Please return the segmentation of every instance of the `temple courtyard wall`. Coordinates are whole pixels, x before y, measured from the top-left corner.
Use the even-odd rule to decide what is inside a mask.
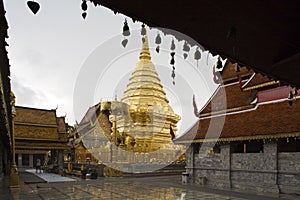
[[[218,188],[233,189],[263,193],[276,193],[296,194],[300,195],[300,152],[278,152],[277,143],[275,142],[264,142],[264,151],[261,153],[232,153],[230,143],[220,145],[220,153],[209,154],[198,152],[199,144],[192,144],[187,150],[187,161],[186,170],[189,175],[189,182],[198,185],[205,185],[211,187]]]

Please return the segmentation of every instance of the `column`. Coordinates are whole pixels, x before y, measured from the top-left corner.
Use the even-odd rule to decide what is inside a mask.
[[[17,154],[18,156],[18,168],[22,167],[22,154]]]
[[[63,171],[63,150],[59,150],[58,153],[58,160],[59,174]]]
[[[33,154],[29,154],[29,167],[32,168],[34,167],[33,162]]]
[[[228,178],[228,188],[232,188],[231,171],[232,166],[231,165],[232,161],[231,163],[231,156],[232,158],[231,153],[232,155],[231,147],[230,143],[226,143],[221,145],[221,154],[223,158],[222,157],[224,163],[223,167],[228,170],[228,174],[227,172]]]

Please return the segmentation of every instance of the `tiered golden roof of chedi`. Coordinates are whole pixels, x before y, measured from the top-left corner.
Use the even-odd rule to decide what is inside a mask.
[[[140,58],[132,74],[121,101],[121,102],[127,104],[129,109],[129,115],[131,120],[127,120],[123,117],[117,117],[117,129],[124,134],[134,137],[137,144],[138,144],[137,148],[142,151],[156,150],[163,146],[162,145],[170,143],[171,139],[170,130],[170,126],[175,132],[176,128],[176,123],[180,120],[180,116],[176,114],[170,106],[162,85],[161,85],[159,77],[154,65],[151,61],[151,58],[149,49],[147,36],[145,36],[145,40],[139,57]]]

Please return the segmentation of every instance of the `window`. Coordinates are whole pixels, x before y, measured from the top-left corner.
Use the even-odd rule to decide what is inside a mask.
[[[221,153],[220,143],[219,145],[217,142],[213,148],[213,152],[216,154]]]
[[[261,140],[252,140],[248,141],[245,141],[231,142],[231,152],[234,153],[263,153],[263,141]]]
[[[300,152],[300,139],[296,138],[297,139],[293,138],[282,138],[284,139],[279,139],[277,145],[278,143],[278,152]]]
[[[239,141],[237,142],[230,142],[230,146],[232,154],[233,153],[243,153],[243,143]]]
[[[253,140],[249,141],[245,143],[246,145],[246,153],[263,153],[263,141],[261,140]]]

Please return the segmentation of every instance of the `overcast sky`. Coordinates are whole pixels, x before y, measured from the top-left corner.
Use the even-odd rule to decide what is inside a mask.
[[[115,94],[121,97],[133,69],[138,60],[139,52],[141,45],[140,29],[141,23],[134,23],[127,17],[131,33],[127,47],[123,48],[121,44],[123,37],[121,33],[126,16],[119,14],[115,15],[112,11],[103,7],[95,7],[89,3],[87,18],[82,20],[81,0],[36,0],[41,4],[41,10],[34,16],[27,6],[26,1],[14,0],[5,0],[6,16],[9,24],[8,55],[10,60],[12,79],[12,88],[15,93],[17,105],[39,108],[54,109],[58,106],[57,115],[66,115],[67,122],[74,124],[75,120],[80,121],[87,108],[102,100],[112,100]],[[168,98],[175,112],[183,116],[179,131],[180,135],[197,120],[193,115],[192,97],[195,93],[199,107],[204,105],[216,87],[212,81],[212,66],[216,59],[207,56],[206,52],[202,53],[202,57],[197,66],[197,62],[193,59],[195,48],[191,49],[187,60],[182,58],[182,50],[183,42],[176,42],[176,86],[172,85],[170,60],[170,46],[173,36],[162,36],[162,50],[159,54],[155,52],[155,37],[158,32],[155,28],[149,32],[149,43],[151,50],[152,60],[157,69]],[[91,96],[83,94],[87,91],[91,91]]]

